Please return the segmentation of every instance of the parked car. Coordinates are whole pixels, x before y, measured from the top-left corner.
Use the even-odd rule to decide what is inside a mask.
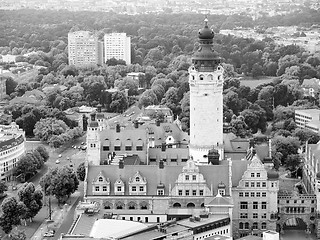
[[[62,154],[59,154],[59,158],[63,157],[62,156]]]
[[[59,164],[60,162],[60,160],[58,158],[56,161],[56,164]]]
[[[54,237],[55,231],[56,230],[51,229],[53,230],[49,230],[49,231],[44,233],[44,237]]]

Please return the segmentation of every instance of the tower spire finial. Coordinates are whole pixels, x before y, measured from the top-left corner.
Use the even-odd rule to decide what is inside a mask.
[[[208,19],[206,14],[204,21],[205,23],[205,27],[209,26],[208,25]]]

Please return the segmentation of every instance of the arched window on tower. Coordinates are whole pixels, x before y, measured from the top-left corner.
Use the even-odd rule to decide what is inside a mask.
[[[200,75],[199,78],[200,80],[204,80],[204,76],[202,75]]]
[[[211,75],[212,74],[208,75],[208,80],[211,81],[213,80],[213,76]]]

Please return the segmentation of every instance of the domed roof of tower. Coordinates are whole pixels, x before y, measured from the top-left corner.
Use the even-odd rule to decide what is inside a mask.
[[[269,170],[267,173],[268,180],[269,179],[278,179],[279,177],[279,173],[277,173],[277,172],[273,170]]]
[[[222,182],[221,181],[218,185],[218,188],[226,188],[226,185]]]
[[[208,20],[207,18],[203,21],[205,21],[205,26],[201,29],[199,31],[199,39],[204,39],[202,40],[208,39],[212,40],[214,38],[214,34],[213,30],[208,27]]]

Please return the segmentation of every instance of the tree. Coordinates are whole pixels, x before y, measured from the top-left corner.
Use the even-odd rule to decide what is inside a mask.
[[[178,89],[174,87],[172,87],[168,89],[168,90],[165,94],[163,100],[162,98],[161,104],[163,104],[170,108],[173,112],[174,114],[178,114],[180,109],[178,107]]]
[[[84,181],[85,179],[85,173],[86,175],[85,170],[85,162],[83,162],[78,166],[77,171],[77,176],[80,181]]]
[[[33,131],[35,136],[42,141],[46,142],[50,139],[52,135],[59,135],[67,131],[68,127],[62,120],[58,120],[54,118],[49,118],[43,119],[36,123]]]
[[[9,240],[26,240],[27,238],[26,233],[25,235],[25,231],[17,229],[14,232],[9,235]]]
[[[4,181],[0,181],[0,195],[1,197],[4,193],[4,192],[8,190],[8,187]]]
[[[154,105],[158,103],[156,94],[152,91],[154,90],[149,89],[147,90],[140,96],[139,101],[139,107],[142,108],[140,107],[145,107],[150,105]]]
[[[298,154],[290,154],[289,156],[288,154],[286,161],[285,160],[285,165],[286,169],[290,171],[292,176],[295,177],[297,176],[297,172],[298,168],[300,165],[302,161],[302,159],[300,155]]]
[[[129,96],[136,95],[138,92],[138,88],[139,84],[138,80],[136,80],[130,77],[124,77],[126,78],[116,80],[114,84],[120,91],[125,91],[123,90],[128,89],[128,94]]]
[[[58,168],[50,169],[40,180],[40,185],[42,188],[46,196],[51,195],[55,196],[57,199],[59,204],[65,202],[70,196],[73,193],[78,189],[79,181],[73,169],[66,167],[62,167],[64,168]]]
[[[298,138],[299,139],[301,144],[305,144],[307,140],[309,144],[315,144],[319,142],[320,140],[320,135],[317,133],[308,129],[296,128],[298,129],[295,129],[293,136]]]
[[[121,113],[122,112],[126,110],[128,106],[128,100],[124,92],[116,91],[118,92],[113,93],[111,97],[110,110],[110,111],[115,112]]]
[[[272,146],[275,152],[278,152],[282,154],[281,161],[282,164],[285,164],[288,155],[297,154],[300,146],[299,140],[296,138],[289,136],[290,137],[279,136],[275,136],[272,140]]]
[[[6,80],[6,94],[9,95],[14,92],[16,87],[17,87],[18,83],[15,81],[10,77],[9,76]]]
[[[18,192],[18,197],[19,201],[23,202],[26,208],[25,214],[24,214],[23,218],[26,219],[30,219],[31,222],[34,217],[35,217],[42,207],[43,205],[42,201],[43,197],[41,190],[36,190],[34,185],[31,181],[31,183],[24,183]]]
[[[49,159],[49,154],[47,150],[43,145],[39,145],[35,150],[36,151],[40,154],[43,159],[44,163],[45,162]]]
[[[106,61],[106,65],[111,66],[122,65],[126,65],[126,62],[125,61],[121,59],[117,60],[117,59],[113,57],[114,58],[111,58]]]
[[[248,127],[244,120],[245,119],[241,116],[237,116],[239,117],[235,117],[231,120],[230,125],[232,128],[232,132],[237,136],[244,138],[250,135],[252,131],[248,130]]]
[[[0,225],[5,233],[10,233],[10,232],[13,228],[13,226],[19,225],[21,221],[20,220],[20,216],[24,215],[25,209],[23,205],[25,204],[21,203],[18,203],[15,197],[10,197],[5,199],[1,205],[2,213],[0,217]]]
[[[20,159],[17,163],[16,167],[13,170],[13,174],[18,177],[22,177],[20,178],[23,182],[24,181],[35,175],[37,171],[37,167],[36,164],[30,156],[25,155],[20,158]]]

